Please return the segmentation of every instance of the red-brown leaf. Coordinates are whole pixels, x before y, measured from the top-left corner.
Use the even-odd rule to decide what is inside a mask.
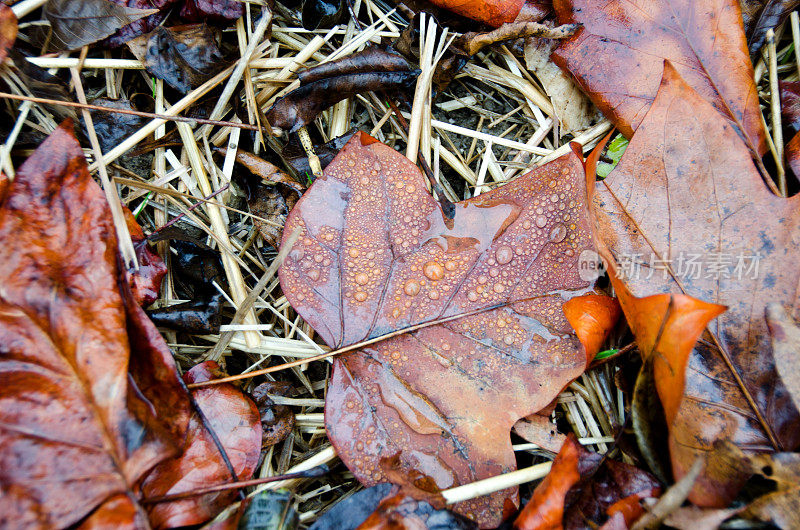
[[[262,434],[260,416],[255,404],[237,388],[229,383],[192,390],[192,396],[224,448],[236,474],[236,480],[247,480],[251,478],[259,459]],[[147,497],[175,494],[234,480],[213,438],[196,412],[191,418],[182,455],[161,463],[147,476],[142,485],[142,492]],[[199,524],[211,519],[236,497],[238,490],[227,490],[182,500],[153,504],[148,510],[151,523],[155,528],[169,528]],[[207,381],[219,377],[217,362],[206,361],[197,365],[183,375],[187,384]]]
[[[553,3],[560,23],[583,23],[584,29],[560,46],[553,54],[554,61],[573,75],[592,100],[629,139],[644,117],[654,98],[661,82],[664,59],[672,62],[686,82],[730,120],[749,142],[749,146],[760,154],[766,152],[765,134],[762,126],[758,98],[743,29],[740,7],[736,0],[693,1],[689,0],[634,0],[625,2],[600,0],[557,0]]]
[[[775,301],[791,309],[798,306],[800,230],[799,198],[784,199],[769,193],[751,161],[749,150],[724,118],[667,64],[661,89],[617,168],[599,186],[594,200],[600,236],[613,251],[615,260],[645,263],[639,275],[631,265],[625,280],[635,297],[672,291],[726,306],[730,309],[715,320],[690,356],[683,397],[665,401],[665,410],[678,406],[670,430],[671,457],[676,478],[680,478],[699,456],[707,454],[717,439],[729,438],[746,451],[766,451],[774,447],[764,429],[771,428],[780,445],[789,450],[800,442],[799,415],[776,373],[764,317],[765,303]],[[741,481],[732,480],[727,471],[712,466],[705,469],[689,499],[702,506],[727,506]],[[701,270],[686,265],[691,257]],[[755,408],[748,403],[746,392],[752,397]],[[756,270],[747,271],[756,262]]]
[[[515,421],[543,408],[588,365],[585,352],[561,309],[567,299],[587,293],[592,286],[578,277],[577,256],[592,245],[584,194],[585,187],[583,161],[573,152],[500,188],[455,206],[455,219],[446,221],[436,200],[426,190],[426,181],[420,171],[403,156],[361,132],[350,141],[298,203],[287,220],[285,235],[299,228],[302,235],[279,271],[283,291],[294,307],[331,347],[347,345],[413,325],[478,310],[484,312],[395,337],[336,359],[326,403],[326,426],[341,458],[361,481],[369,486],[383,479],[379,460],[399,452],[403,466],[432,478],[442,489],[514,470],[516,464],[508,434]],[[516,489],[511,489],[457,505],[455,509],[486,526],[498,525],[506,503],[516,503]]]
[[[0,389],[0,464],[3,493],[0,497],[0,513],[15,525],[34,520],[48,528],[74,525],[101,504],[106,509],[123,495],[136,500],[135,483],[157,463],[175,453],[183,438],[189,420],[189,402],[166,344],[135,302],[120,265],[115,230],[104,194],[90,177],[82,149],[74,137],[70,122],[58,127],[19,169],[0,209],[0,239],[4,246],[0,259]],[[128,514],[142,513],[136,505]]]
[[[429,0],[432,4],[449,10],[460,15],[486,24],[494,27],[498,27],[505,23],[511,23],[518,19],[525,20],[540,20],[548,11],[547,2],[530,0]]]
[[[8,51],[12,46],[16,38],[18,28],[17,23],[17,19],[12,10],[7,4],[0,4],[0,64],[4,61],[7,55]]]

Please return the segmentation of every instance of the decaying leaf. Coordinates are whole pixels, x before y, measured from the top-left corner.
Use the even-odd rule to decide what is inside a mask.
[[[580,24],[568,24],[556,27],[536,22],[518,22],[504,24],[495,30],[488,32],[471,32],[463,34],[457,41],[457,45],[461,47],[468,55],[474,55],[487,46],[504,41],[523,38],[563,39],[572,36],[580,28]]]
[[[703,467],[702,461],[698,459],[692,466],[688,472],[677,482],[667,489],[654,505],[640,518],[636,522],[631,530],[647,530],[661,528],[661,524],[666,517],[675,512],[678,508],[684,504],[693,486]]]
[[[296,135],[291,135],[282,152],[282,156],[285,161],[293,167],[297,175],[309,182],[313,173],[308,160],[308,155],[302,146]],[[318,156],[322,169],[325,169],[327,166],[350,139],[355,132],[354,128],[347,133],[341,136],[335,138],[323,144],[314,144],[314,153]]]
[[[95,130],[103,152],[109,151],[118,145],[126,138],[144,125],[143,117],[133,115],[95,110],[90,112]],[[92,104],[108,108],[126,110],[137,110],[128,99],[117,99],[97,98],[91,101]]]
[[[295,415],[289,406],[275,404],[269,395],[277,396],[290,397],[294,394],[294,388],[290,383],[279,381],[267,381],[254,388],[251,394],[257,405],[261,418],[261,423],[263,435],[262,446],[267,447],[277,444],[287,437],[294,427],[295,423]]]
[[[716,530],[726,520],[738,513],[741,510],[734,508],[717,509],[713,508],[700,508],[690,505],[679,508],[673,512],[664,520],[664,524],[671,528],[679,530]]]
[[[217,36],[211,28],[204,24],[171,27],[169,28],[158,26],[147,38],[147,42],[143,57],[139,58],[144,62],[146,70],[155,77],[163,80],[173,88],[185,94],[195,88],[226,67],[228,63],[217,45]]]
[[[687,1],[683,0],[635,0],[627,2],[609,2],[602,0],[557,0],[553,3],[560,23],[582,23],[585,27],[553,53],[553,60],[571,73],[592,100],[626,137],[630,138],[646,114],[659,88],[662,76],[664,59],[670,61],[689,85],[723,114],[743,136],[753,152],[763,154],[766,149],[757,93],[741,20],[741,12],[736,0]]]
[[[745,32],[751,56],[755,58],[765,42],[767,31],[781,25],[788,17],[791,12],[797,9],[800,4],[799,0],[738,0],[741,6]]]
[[[57,51],[77,49],[85,45],[99,41],[111,35],[124,26],[142,18],[157,13],[156,9],[140,9],[124,6],[109,0],[48,0],[43,9],[43,15],[51,23],[52,33],[51,47]]]
[[[13,45],[17,35],[17,19],[12,10],[7,4],[0,4],[0,64],[4,61],[8,53],[8,51]]]
[[[303,0],[301,11],[302,15],[302,24],[306,29],[313,30],[321,28],[330,28],[341,22],[347,13],[347,4],[346,0]]]
[[[399,452],[402,465],[433,479],[440,490],[513,470],[516,464],[508,435],[515,421],[545,407],[590,361],[561,309],[566,300],[588,293],[592,285],[578,276],[577,256],[592,245],[585,201],[584,168],[580,157],[572,152],[498,189],[455,205],[455,219],[445,219],[436,200],[426,191],[426,178],[409,160],[365,134],[358,132],[297,203],[287,221],[285,234],[300,229],[301,237],[280,268],[281,288],[293,306],[330,347],[349,345],[417,324],[477,311],[484,312],[401,335],[336,359],[326,401],[326,427],[340,457],[366,486],[383,480],[379,460]],[[498,524],[507,502],[517,502],[515,488],[455,505],[455,509],[489,528]]]
[[[794,319],[792,319],[780,303],[771,303],[766,306],[766,318],[772,345],[772,352],[778,374],[790,395],[796,407],[800,410],[800,329]]]
[[[666,484],[671,476],[669,470],[669,454],[667,425],[663,408],[659,400],[659,395],[652,389],[657,388],[653,366],[656,356],[650,355],[643,362],[635,383],[633,395],[631,402],[631,423],[639,450],[650,471]],[[684,354],[688,356],[688,349]]]
[[[158,326],[194,334],[215,334],[219,333],[222,318],[221,313],[224,301],[222,294],[217,291],[200,289],[193,300],[161,308],[147,310],[148,317]]]
[[[676,70],[666,63],[661,89],[617,168],[598,187],[594,205],[600,237],[611,250],[626,284],[636,296],[662,292],[682,293],[730,308],[713,322],[691,354],[683,383],[685,360],[679,355],[674,357],[656,340],[662,319],[683,319],[691,326],[691,314],[682,318],[679,297],[662,295],[657,312],[652,307],[647,342],[636,328],[636,319],[648,315],[631,308],[623,297],[625,288],[614,286],[643,354],[656,350],[662,354],[655,359],[656,379],[670,430],[670,448],[674,475],[679,479],[698,456],[704,456],[719,438],[729,438],[747,452],[795,447],[800,441],[797,412],[785,387],[777,378],[763,312],[767,302],[778,302],[794,310],[800,271],[795,265],[800,247],[800,212],[797,197],[785,200],[767,191],[744,143],[731,126],[717,111],[681,79]],[[689,499],[699,506],[726,506],[742,482],[709,461]],[[698,306],[706,320],[713,308]],[[754,212],[771,212],[767,217]]]
[[[93,521],[114,520],[118,526],[131,526],[142,511],[135,485],[155,464],[175,454],[183,441],[190,414],[190,403],[166,344],[138,306],[120,267],[114,226],[104,194],[89,175],[82,149],[73,136],[71,124],[64,122],[19,169],[0,209],[0,238],[5,244],[0,260],[0,401],[0,475],[0,514],[12,523],[60,529],[77,523],[96,509]]]
[[[445,528],[449,530],[472,530],[477,528],[474,522],[462,516],[444,509],[437,509],[426,502],[414,499],[401,493],[381,500],[377,508],[362,524],[358,526],[358,530],[417,530],[433,528]]]
[[[210,21],[214,21],[229,22],[237,19],[244,14],[244,3],[239,0],[184,0],[179,13],[181,18],[190,22],[206,23]]]
[[[524,52],[525,62],[527,67],[541,83],[552,103],[560,124],[560,135],[567,134],[587,128],[599,114],[596,108],[572,79],[550,60],[551,53],[558,46],[558,42],[546,39],[530,38],[525,40]]]
[[[759,497],[749,504],[742,513],[743,516],[759,520],[782,529],[792,529],[800,527],[800,453],[778,453],[770,454],[751,455],[747,458],[740,454],[740,464],[750,468],[751,472],[762,476],[773,481],[776,485],[775,490]]]
[[[308,530],[354,530],[360,525],[376,510],[383,499],[396,493],[398,487],[388,483],[381,483],[372,487],[364,489],[338,502],[312,525]]]
[[[150,305],[158,298],[162,280],[168,271],[166,265],[159,256],[150,250],[143,232],[133,215],[128,208],[123,208],[129,233],[133,244],[137,259],[138,268],[126,271],[127,279],[137,305],[145,307]]]
[[[174,458],[164,461],[154,468],[142,484],[142,491],[146,498],[184,492],[221,483],[249,479],[255,469],[261,449],[261,424],[257,407],[238,389],[228,383],[192,390],[192,395],[203,417],[196,412],[192,415],[182,453]],[[148,505],[148,513],[152,526],[159,528],[169,528],[200,524],[212,518],[236,497],[236,490],[228,490],[185,499]],[[206,361],[195,366],[184,374],[186,384],[207,381],[221,376],[217,362]],[[213,437],[219,440],[236,475],[234,478]],[[215,432],[213,436],[209,432],[209,428]]]
[[[514,522],[515,530],[539,530],[563,528],[595,528],[603,524],[610,518],[618,516],[626,529],[645,513],[639,501],[646,498],[657,497],[660,492],[660,485],[655,478],[633,466],[605,458],[598,454],[589,452],[578,443],[574,435],[570,432],[554,461],[550,472],[537,487],[531,499]]]
[[[331,63],[326,63],[307,70],[300,75],[301,86],[275,102],[266,116],[271,125],[293,132],[313,121],[319,113],[336,103],[355,94],[371,91],[411,89],[419,73],[400,55],[374,47],[369,48]]]

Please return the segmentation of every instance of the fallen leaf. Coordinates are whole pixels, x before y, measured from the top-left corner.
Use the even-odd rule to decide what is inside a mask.
[[[46,70],[35,65],[26,59],[25,55],[15,48],[10,48],[7,56],[12,60],[6,61],[5,66],[21,79],[24,84],[34,97],[66,101],[74,101],[67,84],[59,78],[51,74]],[[63,120],[67,118],[77,119],[77,114],[73,108],[56,104],[52,105],[43,104],[44,108],[51,112],[57,120]]]
[[[152,75],[165,81],[168,85],[184,94],[199,86],[227,66],[228,62],[217,46],[217,37],[210,27],[204,24],[169,27],[158,26],[147,38],[147,45],[143,57],[138,57],[144,62],[146,70]]]
[[[0,387],[2,436],[0,440],[0,466],[3,470],[0,514],[15,527],[24,524],[53,528],[74,525],[96,509],[94,520],[114,519],[131,526],[139,508],[136,484],[154,465],[176,453],[186,431],[191,407],[168,347],[136,303],[121,269],[115,232],[105,195],[88,173],[83,151],[75,139],[69,122],[64,123],[19,167],[0,210],[0,240],[5,245],[0,261],[0,277],[3,287],[0,296]]]
[[[381,483],[372,487],[364,489],[337,502],[332,508],[326,511],[308,530],[354,530],[360,525],[376,510],[383,499],[396,493],[398,487],[388,483]]]
[[[800,527],[800,453],[777,453],[771,455],[765,454],[748,456],[748,460],[752,471],[774,481],[777,485],[776,490],[761,496],[749,504],[741,514],[745,517],[753,518],[783,529],[792,529]]]
[[[661,528],[662,523],[666,517],[675,512],[678,508],[684,504],[694,484],[702,469],[702,462],[699,458],[692,466],[688,472],[677,482],[668,488],[653,506],[641,517],[636,522],[630,530],[644,530]]]
[[[301,18],[302,24],[305,29],[312,30],[323,28],[330,28],[343,21],[348,12],[346,0],[303,0],[301,11],[302,15]]]
[[[145,498],[185,492],[225,482],[250,479],[258,462],[261,448],[261,424],[257,407],[238,389],[228,383],[192,390],[192,395],[205,420],[196,411],[191,417],[183,450],[180,455],[160,463],[144,480],[141,487]],[[169,528],[199,524],[210,519],[236,498],[237,490],[227,490],[180,500],[152,504],[147,507],[151,524],[157,528]],[[184,374],[183,380],[188,384],[207,381],[222,376],[215,361],[205,361],[195,366]],[[214,438],[218,438],[237,476],[233,477],[222,456]],[[209,432],[209,428],[215,432],[213,437]]]
[[[638,449],[651,472],[664,483],[671,482],[671,474],[669,464],[668,430],[663,407],[659,399],[658,393],[652,390],[657,387],[653,366],[656,357],[651,354],[643,362],[635,383],[631,406],[630,418]],[[642,310],[650,309],[642,304]],[[688,349],[684,354],[688,356]]]
[[[221,326],[221,314],[224,301],[222,294],[215,290],[200,289],[193,300],[161,308],[147,310],[148,317],[158,326],[194,334],[218,334]]]
[[[298,176],[310,184],[313,172],[308,161],[308,155],[302,146],[297,135],[292,135],[284,147],[281,154],[284,160],[293,167]],[[313,144],[314,152],[319,158],[323,171],[327,166],[350,139],[357,130],[351,129],[350,131],[323,144]]]
[[[499,27],[503,24],[510,23],[520,19],[537,21],[544,17],[549,10],[544,6],[547,2],[527,0],[429,0],[432,4],[449,10],[460,15],[486,24],[493,27]]]
[[[535,489],[531,498],[520,513],[514,522],[514,530],[534,530],[557,529],[562,528],[565,498],[570,489],[580,480],[581,474],[588,472],[600,462],[602,456],[592,453],[581,462],[581,457],[584,453],[574,435],[570,434],[566,438],[553,463],[550,472]]]
[[[800,410],[800,329],[795,321],[789,315],[780,303],[771,303],[766,306],[766,320],[772,344],[772,352],[778,374],[790,395],[796,407]]]
[[[767,31],[778,27],[788,18],[789,14],[800,6],[800,1],[796,0],[738,0],[741,6],[745,32],[751,56],[755,59],[766,40]]]
[[[558,432],[556,425],[550,420],[549,416],[543,415],[537,413],[528,416],[518,421],[513,428],[515,433],[530,443],[534,443],[547,450],[557,454],[565,439],[565,435]]]
[[[555,27],[551,25],[534,22],[517,22],[513,23],[507,23],[490,32],[468,32],[459,37],[456,42],[468,55],[474,55],[487,46],[500,42],[531,37],[550,39],[562,39],[572,36],[581,26],[577,24],[568,24]]]
[[[783,125],[789,125],[794,132],[800,131],[800,82],[796,82],[780,81],[779,83],[781,110],[783,121]]]
[[[591,291],[591,283],[578,277],[577,256],[592,245],[585,201],[584,167],[581,158],[572,152],[498,189],[455,205],[455,218],[445,220],[438,203],[426,190],[426,178],[408,159],[363,133],[357,133],[300,199],[287,220],[284,235],[299,229],[302,236],[279,270],[282,290],[292,305],[330,347],[340,347],[423,323],[476,311],[483,312],[401,335],[336,358],[326,401],[327,432],[343,461],[366,486],[383,480],[379,460],[399,452],[403,465],[432,478],[440,490],[510,471],[517,467],[508,434],[516,421],[547,406],[562,389],[587,367],[587,354],[562,312],[563,302]],[[498,525],[507,502],[516,504],[516,487],[459,504],[453,508],[485,527]]]
[[[551,101],[560,125],[559,133],[563,135],[586,129],[600,115],[598,111],[574,81],[554,63],[550,59],[551,52],[558,46],[558,42],[546,39],[530,38],[525,40],[524,53],[525,63],[528,69],[540,82]]]
[[[18,28],[17,19],[12,9],[7,4],[0,4],[0,64],[4,61],[8,54],[8,50],[12,47],[16,39]]]
[[[419,70],[413,70],[410,64],[400,55],[374,47],[370,47],[360,52],[344,57],[333,64],[324,64],[307,70],[300,75],[301,86],[276,101],[266,116],[272,126],[277,127],[293,132],[313,121],[319,113],[336,103],[353,95],[367,91],[410,90],[419,74]]]
[[[588,363],[593,360],[610,333],[617,323],[621,314],[621,307],[615,298],[604,295],[589,294],[572,298],[565,303],[563,307],[564,314],[584,347]]]
[[[283,441],[291,432],[295,424],[295,416],[291,408],[286,405],[277,405],[271,400],[270,395],[286,397],[291,397],[294,393],[294,388],[290,383],[279,381],[268,381],[259,385],[252,391],[252,395],[258,407],[260,415],[263,435],[262,442],[262,447],[268,447]]]
[[[645,513],[639,502],[643,499],[658,496],[661,487],[655,478],[636,467],[609,459],[585,449],[578,442],[574,434],[570,432],[554,461],[550,472],[534,491],[533,496],[514,522],[514,530],[536,530],[570,528],[595,528],[617,516],[625,529]]]
[[[666,526],[680,530],[716,530],[724,521],[737,514],[740,510],[735,508],[717,509],[703,509],[692,505],[679,508],[668,516],[664,521]]]
[[[234,21],[244,15],[244,3],[238,0],[185,0],[179,13],[180,17],[189,22],[199,22],[204,23],[217,21],[226,22]]]
[[[57,51],[72,50],[97,42],[111,35],[121,28],[135,21],[158,12],[153,9],[139,9],[120,5],[109,0],[48,0],[43,9],[43,15],[50,23],[52,30],[51,48]]]
[[[569,71],[592,100],[626,137],[630,138],[646,114],[659,88],[665,59],[672,63],[687,83],[731,121],[737,131],[741,132],[752,152],[760,154],[767,152],[754,76],[746,45],[739,5],[735,0],[713,0],[700,2],[680,0],[635,0],[627,2],[607,2],[603,0],[555,0],[554,5],[559,23],[583,23],[584,29],[565,42],[552,54],[556,64]]]
[[[667,63],[661,89],[616,169],[598,185],[594,203],[599,235],[613,251],[613,258],[633,295],[640,296],[655,293],[680,293],[730,307],[726,313],[713,321],[689,357],[687,371],[681,348],[690,347],[694,339],[684,332],[684,342],[678,349],[659,344],[655,375],[670,431],[670,448],[674,477],[681,478],[697,457],[705,455],[719,438],[730,438],[745,451],[767,451],[776,448],[765,431],[770,428],[778,444],[793,449],[800,441],[797,412],[785,387],[778,381],[763,315],[766,302],[775,301],[794,307],[800,270],[794,266],[800,246],[800,213],[796,198],[784,199],[769,193],[750,159],[749,151],[724,117],[682,80],[676,70]],[[631,306],[615,283],[618,298],[644,355],[653,350],[663,317],[694,327],[691,312],[682,317],[683,305],[703,319],[713,318],[714,307],[700,303],[693,309],[679,295],[644,298]],[[725,507],[733,497],[741,482],[709,461],[689,499],[699,506]],[[634,307],[649,300],[652,306],[644,312]],[[748,393],[756,408],[748,404]]]
[[[144,120],[141,116],[103,111],[90,110],[93,124],[103,153],[109,151],[121,143],[145,124]],[[114,109],[137,111],[129,99],[117,99],[97,98],[92,100],[91,104]]]
[[[450,511],[442,509],[438,510],[426,502],[411,498],[401,493],[381,500],[375,512],[369,515],[365,521],[356,530],[420,530],[432,528],[444,528],[448,530],[472,530],[477,528],[474,522]]]
[[[136,255],[138,268],[126,271],[128,282],[137,305],[146,307],[152,304],[158,297],[162,281],[167,272],[167,267],[160,257],[149,249],[147,241],[141,228],[128,208],[123,207],[123,211]]]

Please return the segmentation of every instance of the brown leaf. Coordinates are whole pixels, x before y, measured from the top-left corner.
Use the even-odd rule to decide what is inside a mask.
[[[332,348],[347,345],[419,324],[478,310],[483,312],[388,339],[357,352],[336,357],[326,403],[326,426],[338,453],[359,480],[368,486],[382,480],[379,459],[399,452],[403,466],[431,477],[442,489],[514,470],[516,464],[508,435],[515,421],[543,408],[588,365],[585,351],[561,310],[565,300],[587,293],[592,285],[578,276],[577,256],[592,245],[585,201],[584,169],[581,158],[572,152],[498,189],[455,205],[455,219],[445,219],[436,200],[426,191],[426,178],[408,159],[363,133],[357,133],[298,203],[287,220],[285,234],[300,228],[302,236],[280,269],[281,288],[293,306]],[[516,489],[510,489],[454,506],[484,526],[498,525],[506,503],[516,503]]]
[[[728,118],[745,139],[753,152],[765,154],[766,146],[757,93],[742,26],[740,8],[735,0],[688,1],[684,0],[636,0],[628,2],[607,2],[603,0],[555,0],[554,5],[560,23],[582,23],[585,28],[553,52],[553,60],[573,75],[592,100],[626,137],[630,138],[646,114],[659,88],[665,59],[670,61],[690,86]]]
[[[179,13],[180,17],[190,22],[198,22],[205,23],[209,21],[217,21],[226,22],[233,21],[244,15],[244,3],[238,0],[185,0]]]
[[[772,344],[772,352],[777,370],[782,382],[786,387],[793,400],[796,408],[800,409],[800,329],[795,321],[789,315],[780,303],[771,303],[766,306],[766,319]]]
[[[195,88],[226,67],[228,63],[217,45],[217,34],[205,23],[167,28],[159,26],[148,36],[146,50],[140,59],[144,62],[146,70],[155,77],[163,80],[173,88],[185,94]]]
[[[301,86],[276,101],[266,116],[272,126],[277,127],[293,132],[313,121],[317,115],[330,106],[355,94],[370,91],[387,91],[412,88],[420,70],[412,70],[411,65],[402,57],[394,53],[370,47],[358,53],[307,70],[300,75]]]
[[[52,29],[51,47],[57,51],[72,50],[101,40],[111,35],[124,26],[142,18],[157,13],[156,9],[139,9],[123,6],[109,0],[48,0],[43,9],[43,15],[50,22]]]
[[[0,259],[0,394],[4,406],[0,407],[0,467],[3,471],[0,513],[16,527],[32,520],[45,527],[66,527],[78,522],[99,506],[118,502],[120,495],[136,500],[135,484],[156,464],[175,453],[184,436],[190,413],[189,399],[179,379],[168,347],[136,303],[120,267],[115,231],[104,194],[89,175],[83,152],[73,135],[70,122],[63,123],[18,170],[0,210],[0,239],[5,247]],[[128,510],[129,518],[141,512],[140,507]]]
[[[0,64],[4,61],[8,54],[8,50],[12,47],[16,39],[18,29],[16,16],[10,7],[5,4],[0,4]]]
[[[159,464],[142,482],[142,491],[146,498],[185,492],[225,482],[250,479],[258,462],[261,446],[261,423],[257,407],[238,389],[228,383],[193,390],[192,395],[206,422],[196,413],[192,415],[182,454]],[[182,500],[153,504],[148,509],[151,524],[157,528],[168,528],[200,524],[212,518],[236,497],[236,490],[227,490]],[[207,381],[222,376],[215,361],[206,361],[195,366],[184,375],[184,380],[187,384]],[[224,448],[236,474],[232,475],[208,429],[212,429]]]
[[[705,509],[692,506],[685,506],[678,509],[669,515],[664,521],[667,526],[679,530],[716,530],[726,520],[741,511],[735,508],[723,509]]]
[[[674,475],[679,479],[697,457],[705,455],[719,438],[729,438],[746,451],[763,451],[775,448],[766,430],[770,429],[779,445],[793,449],[800,441],[799,416],[785,387],[778,381],[763,315],[766,302],[773,301],[795,308],[800,269],[795,266],[800,246],[800,213],[796,197],[788,200],[774,196],[765,187],[750,158],[747,147],[725,119],[682,80],[676,70],[667,63],[661,89],[618,166],[598,187],[595,199],[598,231],[618,263],[625,262],[624,281],[636,297],[659,292],[683,293],[729,307],[728,311],[714,321],[689,358],[684,391],[678,393],[684,360],[659,350],[668,362],[655,381],[664,380],[659,392],[670,427],[670,444]],[[700,506],[726,506],[741,483],[709,463],[689,498]],[[641,352],[652,351],[659,324],[652,323],[649,345],[638,338]],[[662,299],[660,311],[650,317],[660,322],[670,305]],[[621,305],[633,329],[632,314],[618,289]]]
[[[540,82],[551,101],[560,125],[559,133],[563,135],[586,129],[600,114],[573,79],[550,60],[551,53],[558,45],[557,41],[542,39],[530,38],[525,40],[524,53],[525,63],[529,71],[533,73]]]
[[[584,347],[588,363],[593,360],[610,333],[617,323],[621,314],[621,309],[618,301],[610,296],[594,294],[589,294],[572,298],[565,303],[563,307],[564,314]]]
[[[263,435],[262,442],[262,447],[268,447],[283,441],[291,432],[295,424],[295,416],[291,408],[286,405],[276,405],[270,398],[270,394],[278,396],[291,397],[294,393],[294,388],[290,383],[278,381],[268,381],[259,385],[252,391],[252,395],[258,407],[260,415]]]
[[[551,39],[562,39],[572,36],[581,26],[577,24],[570,24],[554,27],[536,22],[517,22],[504,24],[497,29],[489,32],[471,32],[463,34],[456,42],[469,55],[474,55],[487,46],[500,42],[517,39],[531,37]]]
[[[123,207],[129,233],[136,253],[138,268],[134,270],[127,270],[127,280],[131,287],[132,292],[137,305],[146,307],[152,304],[158,298],[162,280],[167,272],[167,267],[160,257],[149,249],[144,233],[131,212],[127,207]]]
[[[530,443],[534,443],[547,450],[556,453],[563,444],[565,439],[565,435],[558,432],[556,425],[552,422],[548,416],[537,414],[532,414],[518,421],[513,428],[515,433]]]

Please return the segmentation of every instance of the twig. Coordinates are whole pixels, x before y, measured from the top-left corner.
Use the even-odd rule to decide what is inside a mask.
[[[771,28],[766,34],[769,63],[770,97],[772,124],[772,135],[775,148],[774,152],[777,171],[778,187],[781,195],[786,197],[786,179],[784,165],[784,146],[781,119],[780,101],[777,71],[777,61],[774,32]]]

